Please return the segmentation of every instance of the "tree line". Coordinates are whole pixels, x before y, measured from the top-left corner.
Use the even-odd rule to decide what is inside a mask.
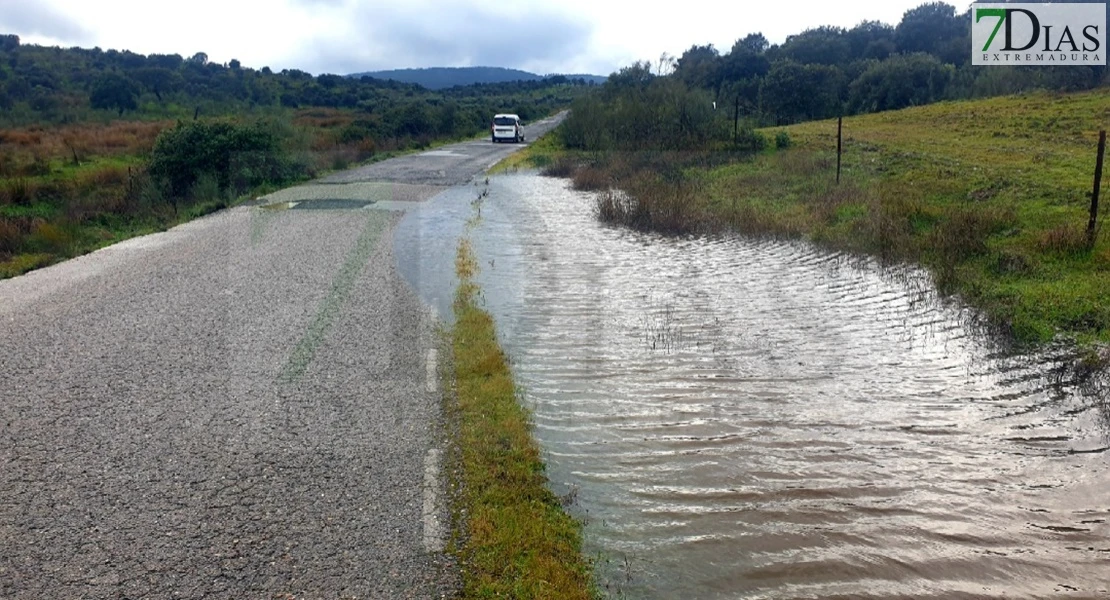
[[[247,68],[235,59],[225,64],[213,63],[203,51],[188,57],[158,54],[144,55],[127,51],[23,45],[16,35],[0,35],[0,126],[71,122],[142,115],[175,118],[237,114],[271,108],[318,108],[349,109],[366,115],[358,129],[380,137],[455,137],[471,135],[487,128],[492,114],[513,109],[527,118],[550,112],[553,108],[568,103],[586,83],[580,79],[553,77],[535,81],[473,86],[431,91],[417,85],[366,77],[355,78],[332,74],[313,75],[297,69]]]
[[[740,37],[724,54],[711,44],[693,46],[676,58],[664,55],[657,61],[642,61],[613,74],[600,92],[580,101],[563,136],[572,147],[599,148],[610,146],[676,148],[700,146],[713,139],[759,143],[738,126],[741,119],[748,125],[772,126],[845,115],[898,109],[945,100],[993,96],[1035,89],[1074,91],[1094,88],[1107,83],[1107,68],[1082,66],[1034,67],[1011,66],[973,67],[971,63],[971,15],[943,2],[929,2],[907,11],[897,26],[869,20],[850,28],[822,26],[791,35],[782,44],[772,44],[759,32]]]

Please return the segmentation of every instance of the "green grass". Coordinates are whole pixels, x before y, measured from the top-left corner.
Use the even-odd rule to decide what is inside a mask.
[[[489,172],[492,174],[508,172],[528,168],[542,168],[552,164],[563,151],[556,135],[544,135],[530,143],[527,147],[508,156],[496,164]]]
[[[1073,94],[1037,93],[972,101],[946,102],[916,108],[845,118],[842,184],[835,184],[836,120],[820,121],[760,131],[771,141],[782,130],[790,135],[792,147],[746,157],[713,151],[647,160],[640,156],[612,155],[602,161],[610,177],[635,197],[643,209],[635,213],[636,227],[666,231],[735,230],[751,234],[806,238],[836,248],[921,264],[929,268],[943,291],[961,295],[1019,342],[1038,343],[1063,335],[1083,343],[1110,342],[1110,232],[1103,231],[1092,249],[1086,246],[1085,235],[1099,129],[1110,126],[1110,89]],[[677,189],[691,198],[678,219],[664,195],[674,196]],[[1102,214],[1106,213],[1110,192],[1104,182]],[[615,220],[631,223],[634,217],[620,213]]]
[[[459,447],[462,483],[457,513],[466,516],[456,521],[457,553],[462,571],[464,599],[504,598],[568,600],[598,597],[591,583],[591,568],[581,553],[581,524],[564,512],[559,499],[548,489],[545,471],[526,410],[520,405],[509,364],[497,341],[493,319],[478,306],[478,290],[472,279],[477,265],[465,240],[461,243],[456,264],[461,283],[454,305],[456,323],[452,334],[453,354],[458,400]]]
[[[844,178],[849,189],[856,188],[847,197],[828,186],[835,167],[835,121],[813,122],[785,128],[798,147],[791,152],[762,156],[732,174],[721,168],[708,174],[716,184],[711,197],[719,203],[747,185],[754,189],[741,198],[760,195],[786,202],[775,211],[781,216],[789,206],[806,206],[799,228],[802,234],[839,246],[916,261],[931,268],[943,288],[962,295],[1023,341],[1042,342],[1061,334],[1086,342],[1110,340],[1110,232],[1102,232],[1093,248],[1086,248],[1084,232],[1087,222],[1099,130],[1110,126],[1110,89],[1067,95],[1040,93],[963,102],[947,102],[922,107],[848,118],[844,122]],[[821,159],[824,167],[783,174],[783,165],[798,161],[799,154]],[[778,191],[757,184],[776,170],[783,185]]]

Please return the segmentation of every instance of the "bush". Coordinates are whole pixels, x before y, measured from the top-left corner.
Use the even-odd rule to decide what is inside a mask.
[[[781,131],[776,134],[775,140],[775,144],[776,148],[780,149],[784,149],[790,147],[792,142],[788,132],[784,131]]]
[[[163,132],[156,141],[149,170],[152,177],[166,182],[170,194],[176,197],[187,197],[199,179],[206,174],[213,176],[220,190],[237,194],[263,184],[284,184],[304,175],[306,167],[287,158],[279,146],[277,137],[261,125],[239,125],[223,122],[192,122],[179,124],[174,128]]]
[[[560,128],[563,143],[569,148],[594,151],[603,150],[656,151],[702,149],[710,141],[727,141],[729,131],[713,110],[712,96],[704,90],[689,88],[680,81],[667,78],[657,78],[636,85],[618,86],[607,84],[602,93],[609,96],[605,99],[595,94],[576,100],[569,115]]]
[[[737,150],[749,152],[758,152],[767,147],[767,139],[760,133],[749,127],[745,127],[740,130],[734,140],[733,144]]]
[[[209,202],[221,200],[221,188],[219,183],[213,175],[209,173],[203,173],[196,181],[192,187],[190,196],[194,202]]]
[[[353,122],[345,127],[339,134],[338,141],[343,144],[351,144],[360,142],[375,137],[377,133],[377,126],[373,123],[367,120],[360,119]]]

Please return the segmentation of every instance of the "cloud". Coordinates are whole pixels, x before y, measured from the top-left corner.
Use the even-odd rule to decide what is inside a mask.
[[[291,51],[287,61],[298,63],[307,71],[348,73],[380,69],[443,66],[503,66],[543,73],[554,71],[589,54],[593,29],[588,20],[565,13],[553,8],[513,5],[410,2],[402,6],[388,2],[368,4],[361,2],[356,6],[335,11],[345,19],[334,32],[321,32]],[[295,0],[300,5],[334,3],[340,0]]]
[[[4,5],[0,15],[0,33],[14,33],[24,36],[33,36],[71,43],[83,43],[92,39],[90,33],[76,22],[40,0],[3,0]]]

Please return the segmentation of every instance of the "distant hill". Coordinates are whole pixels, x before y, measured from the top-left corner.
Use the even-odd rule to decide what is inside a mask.
[[[403,83],[418,84],[428,89],[435,90],[458,86],[489,83],[501,83],[519,81],[537,81],[548,77],[521,70],[498,67],[436,67],[430,68],[385,70],[352,74],[348,77],[357,78],[365,76],[383,80],[391,80]],[[569,79],[583,79],[588,82],[603,83],[608,77],[592,75],[563,75]]]

